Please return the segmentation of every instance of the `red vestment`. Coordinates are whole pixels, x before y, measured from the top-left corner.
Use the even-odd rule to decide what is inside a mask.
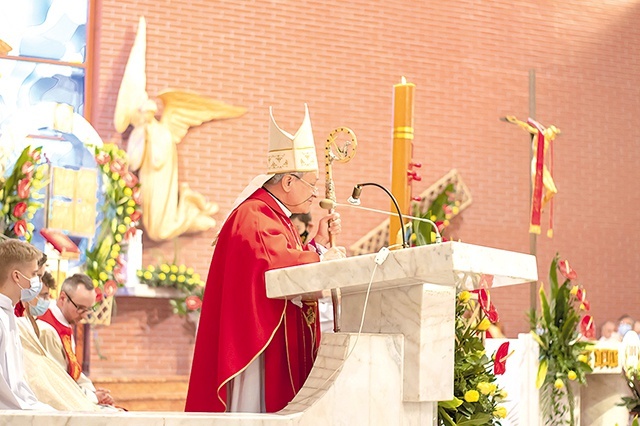
[[[38,319],[50,324],[56,331],[60,337],[62,344],[68,363],[68,374],[77,382],[82,372],[82,368],[73,349],[72,339],[73,339],[73,329],[63,324],[55,317],[49,308],[44,314],[38,317]]]
[[[302,386],[312,367],[320,340],[320,331],[317,304],[305,304],[301,308],[285,300],[267,298],[264,273],[269,270],[320,261],[317,252],[303,250],[299,236],[289,219],[276,202],[264,189],[260,188],[231,213],[221,230],[212,260],[205,289],[193,360],[185,411],[190,412],[224,412],[227,405],[227,383],[239,374],[260,355],[264,353],[264,394],[267,413],[279,411],[289,403]]]

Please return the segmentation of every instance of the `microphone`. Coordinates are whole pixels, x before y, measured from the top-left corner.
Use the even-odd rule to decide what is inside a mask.
[[[362,191],[362,185],[355,185],[352,194],[348,199],[348,203],[355,206],[359,206],[361,203],[359,198]]]
[[[409,246],[405,232],[403,216],[400,208],[396,199],[390,191],[383,186],[377,183],[370,182],[366,183],[355,184],[351,197],[349,197],[348,201],[351,205],[356,206],[360,206],[360,195],[364,186],[374,186],[379,188],[383,190],[391,199],[396,209],[399,219],[402,230],[402,241],[403,239],[402,248],[408,248]]]
[[[321,208],[326,209],[334,209],[337,207],[348,207],[372,212],[377,213],[388,215],[394,215],[398,214],[387,211],[370,208],[357,205],[337,203],[331,200],[327,199],[322,199],[319,204]],[[404,218],[406,218],[430,224],[433,228],[436,238],[435,243],[442,243],[442,237],[439,230],[437,226],[434,222],[429,219],[407,215],[403,215]]]

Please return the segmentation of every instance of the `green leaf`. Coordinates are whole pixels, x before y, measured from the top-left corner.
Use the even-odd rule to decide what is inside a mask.
[[[462,400],[456,397],[455,396],[452,400],[446,401],[441,401],[437,404],[445,408],[454,409],[460,406],[463,402]]]
[[[558,288],[557,269],[557,265],[559,258],[558,254],[556,254],[553,259],[551,263],[549,274],[549,278],[551,293],[551,299],[555,299]]]

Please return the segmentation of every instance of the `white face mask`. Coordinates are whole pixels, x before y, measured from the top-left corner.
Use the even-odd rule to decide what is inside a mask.
[[[21,275],[30,282],[30,288],[26,288],[22,287],[19,283],[15,283],[21,288],[21,296],[20,300],[25,301],[23,302],[28,302],[36,298],[42,289],[42,283],[39,277],[35,276],[30,279],[23,274],[19,271],[20,276]]]
[[[42,315],[47,311],[49,307],[50,301],[42,298],[38,297],[36,306],[29,305],[29,310],[31,315],[35,317],[41,316]]]

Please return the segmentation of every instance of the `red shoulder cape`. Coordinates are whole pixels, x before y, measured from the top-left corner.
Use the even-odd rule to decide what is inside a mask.
[[[251,362],[264,352],[265,380],[265,400],[267,412],[275,412],[284,408],[302,386],[311,369],[320,340],[320,330],[316,304],[299,307],[288,301],[267,298],[264,274],[268,270],[320,261],[317,253],[303,250],[299,237],[289,219],[270,195],[262,187],[231,213],[221,230],[212,260],[206,285],[195,347],[185,411],[190,412],[221,412],[226,410],[226,384],[245,369]]]

